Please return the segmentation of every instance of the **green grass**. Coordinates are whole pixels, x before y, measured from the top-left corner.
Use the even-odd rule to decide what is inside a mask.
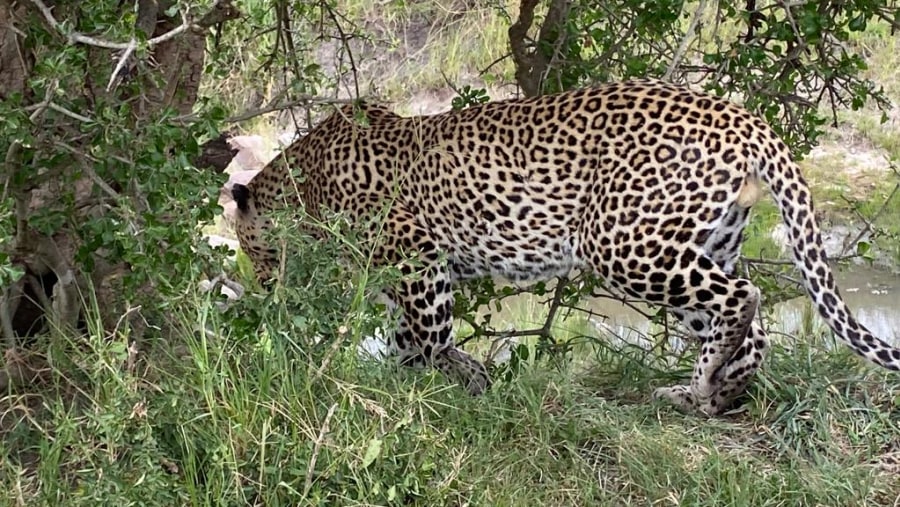
[[[387,100],[404,100],[409,98],[412,90],[423,92],[434,89],[445,89],[448,78],[452,84],[466,82],[486,71],[478,80],[512,82],[514,69],[509,58],[498,61],[506,52],[508,23],[499,13],[498,8],[517,13],[517,2],[504,1],[497,3],[461,7],[459,3],[446,0],[431,2],[415,2],[395,1],[378,4],[356,0],[343,0],[339,5],[343,4],[346,14],[360,26],[371,26],[373,32],[382,34],[379,38],[389,41],[401,54],[405,53],[378,83],[379,93]],[[407,45],[409,40],[417,41],[413,46]]]
[[[410,371],[357,359],[352,347],[310,346],[303,338],[266,325],[253,334],[212,308],[209,302],[186,300],[177,305],[181,332],[167,340],[149,340],[130,352],[127,332],[108,336],[97,330],[83,336],[47,339],[42,346],[52,367],[38,385],[6,393],[0,412],[0,504],[11,505],[871,505],[889,505],[900,493],[895,471],[877,466],[900,438],[900,385],[886,373],[868,369],[842,349],[826,354],[821,343],[794,342],[790,351],[778,346],[750,391],[744,411],[716,419],[698,419],[648,399],[652,387],[674,383],[689,365],[683,361],[670,371],[662,370],[660,359],[632,349],[615,350],[593,337],[574,360],[551,367],[541,360],[518,372],[495,371],[496,386],[483,397],[471,398],[434,373]],[[266,306],[275,314],[283,311],[277,303]]]
[[[742,254],[752,258],[778,258],[780,250],[778,244],[771,238],[770,233],[773,227],[782,222],[780,212],[771,198],[765,198],[757,203],[752,209],[749,223],[746,228],[745,239],[742,245]]]

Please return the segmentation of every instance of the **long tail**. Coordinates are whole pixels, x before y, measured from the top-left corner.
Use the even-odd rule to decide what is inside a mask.
[[[793,252],[793,259],[802,274],[805,286],[819,313],[836,335],[854,351],[872,362],[890,370],[900,371],[900,350],[881,340],[858,322],[842,299],[829,266],[814,211],[810,190],[796,163],[791,160],[785,146],[782,152],[758,164],[757,176],[768,185],[779,208],[782,218],[786,225]]]

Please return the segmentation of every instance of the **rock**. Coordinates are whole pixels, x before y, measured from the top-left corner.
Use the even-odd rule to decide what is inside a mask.
[[[231,137],[228,141],[230,146],[234,149],[238,150],[232,161],[237,166],[236,171],[247,170],[261,170],[272,157],[271,150],[268,149],[264,140],[260,135],[244,135]]]

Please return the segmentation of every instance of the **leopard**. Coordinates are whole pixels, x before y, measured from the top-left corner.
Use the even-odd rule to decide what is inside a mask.
[[[235,232],[260,281],[270,281],[276,276],[280,250],[266,241],[274,208],[303,207],[312,219],[336,212],[357,223],[381,208],[383,220],[372,255],[379,265],[400,265],[414,252],[422,274],[385,289],[383,294],[401,313],[389,347],[404,365],[432,367],[476,396],[493,384],[484,364],[456,345],[453,336],[453,291],[464,281],[487,276],[523,284],[583,272],[594,275],[615,292],[668,310],[692,337],[698,351],[690,376],[677,385],[658,387],[649,395],[688,412],[717,417],[745,393],[772,345],[759,318],[761,291],[738,269],[744,232],[753,206],[769,192],[785,224],[792,257],[808,296],[833,333],[859,356],[887,370],[900,371],[900,350],[872,333],[854,317],[837,288],[816,218],[811,192],[789,147],[765,120],[733,101],[677,83],[645,78],[596,85],[558,93],[493,101],[436,114],[401,116],[385,105],[364,101],[337,107],[245,185],[233,185],[232,195],[237,205]],[[301,173],[299,183],[290,173]]]

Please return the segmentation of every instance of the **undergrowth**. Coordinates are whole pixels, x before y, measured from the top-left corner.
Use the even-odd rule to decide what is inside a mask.
[[[900,390],[884,373],[861,369],[857,359],[842,353],[825,354],[817,345],[797,343],[792,351],[778,347],[751,389],[745,411],[717,419],[699,419],[647,400],[651,387],[677,381],[673,374],[659,372],[642,352],[595,347],[587,362],[553,369],[538,365],[497,383],[487,395],[474,399],[433,373],[408,371],[358,358],[355,347],[326,348],[330,355],[311,352],[284,335],[255,336],[233,331],[207,301],[180,315],[185,322],[182,349],[167,346],[137,353],[136,367],[129,369],[125,342],[98,337],[65,341],[50,348],[68,358],[37,393],[9,393],[3,400],[0,485],[7,505],[748,505],[891,505],[900,493],[895,473],[886,464],[900,440]],[[208,336],[191,322],[217,330]]]
[[[562,361],[545,356],[493,365],[494,388],[475,399],[434,372],[409,370],[365,356],[358,346],[366,336],[389,324],[382,308],[371,303],[374,290],[397,274],[371,268],[364,252],[337,229],[330,230],[340,241],[306,242],[304,255],[287,258],[291,282],[265,295],[250,295],[222,312],[211,295],[196,292],[171,305],[174,333],[134,340],[126,327],[105,335],[95,317],[82,335],[55,333],[34,346],[48,366],[32,385],[4,393],[0,408],[0,497],[5,505],[597,505],[889,505],[900,496],[894,464],[900,439],[900,387],[889,373],[871,369],[840,347],[829,353],[821,340],[780,340],[739,410],[711,420],[689,416],[648,398],[654,387],[680,382],[689,372],[691,358],[647,350],[614,340],[577,319],[559,323],[556,335],[564,342],[577,343],[576,353]],[[349,249],[351,262],[335,260]]]

